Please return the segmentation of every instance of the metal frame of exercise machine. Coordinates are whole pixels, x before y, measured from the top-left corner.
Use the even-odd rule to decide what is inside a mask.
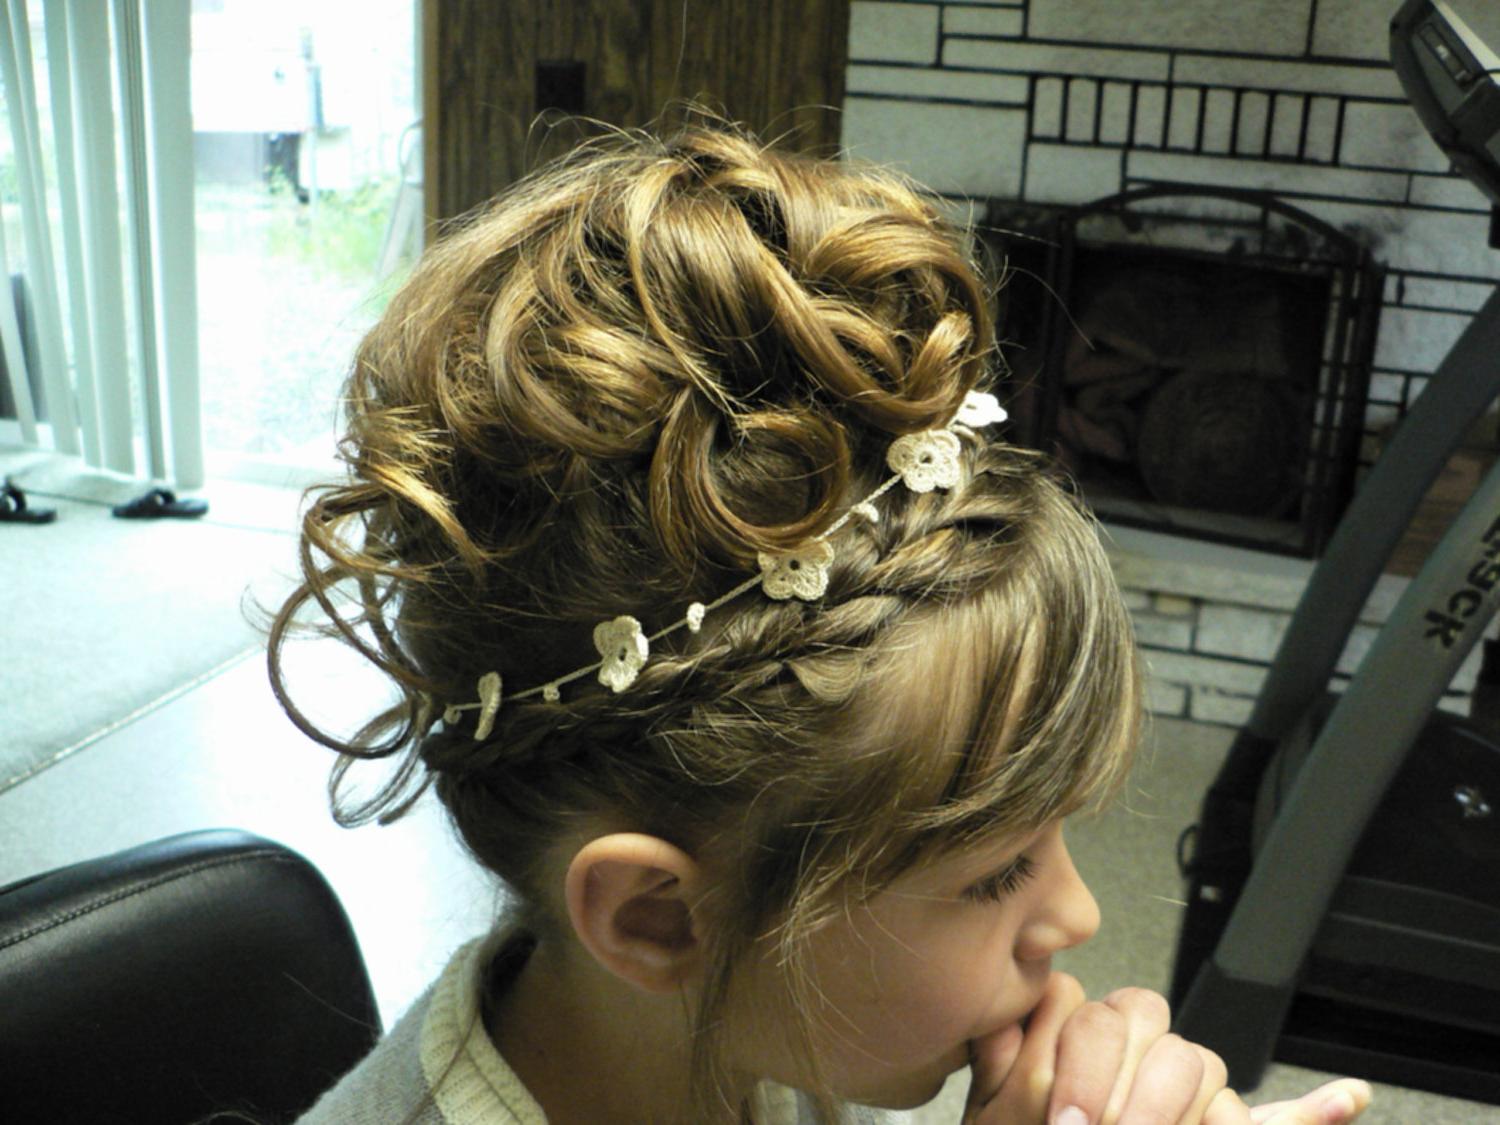
[[[1436,702],[1500,605],[1500,465],[1490,471],[1399,601],[1340,700],[1327,696],[1330,676],[1363,604],[1428,488],[1468,427],[1500,394],[1500,293],[1497,288],[1440,365],[1354,499],[1309,581],[1250,717],[1204,801],[1191,857],[1183,860],[1190,886],[1172,985],[1177,1031],[1220,1052],[1241,1088],[1257,1085],[1272,1055],[1500,1103],[1500,813],[1500,792],[1488,783],[1452,785],[1446,810],[1455,839],[1494,866],[1475,864],[1471,896],[1449,870],[1440,890],[1364,875],[1349,866],[1381,817],[1389,815],[1414,759],[1433,745],[1463,743],[1465,768],[1500,771],[1500,749],[1450,721],[1434,719]],[[1392,21],[1392,61],[1417,111],[1441,147],[1496,204],[1491,244],[1500,243],[1500,91],[1500,7],[1491,0],[1407,0]],[[1349,1016],[1341,1033],[1325,1026],[1298,1050],[1286,1051],[1296,1001],[1315,994],[1320,950],[1323,964],[1347,969],[1337,991]],[[1410,1048],[1438,1028],[1444,1041],[1428,1054]]]

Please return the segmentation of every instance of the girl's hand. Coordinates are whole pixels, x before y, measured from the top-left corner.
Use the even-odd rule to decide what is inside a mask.
[[[1359,1116],[1372,1100],[1372,1091],[1368,1083],[1358,1079],[1345,1078],[1332,1081],[1293,1101],[1282,1101],[1254,1107],[1250,1110],[1251,1121],[1258,1125],[1301,1125],[1305,1122],[1321,1125],[1340,1125]]]
[[[1121,989],[1099,1002],[1087,1003],[1080,983],[1066,974],[1052,973],[1041,1002],[1022,1029],[1016,1026],[974,1043],[973,1079],[963,1125],[1110,1125],[1143,1122],[1177,1125],[1341,1125],[1356,1118],[1370,1102],[1369,1086],[1354,1079],[1331,1083],[1296,1100],[1251,1109],[1226,1085],[1227,1069],[1214,1053],[1171,1034],[1169,1006],[1161,995],[1141,989]]]

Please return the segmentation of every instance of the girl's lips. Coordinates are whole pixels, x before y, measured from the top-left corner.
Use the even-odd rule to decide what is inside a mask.
[[[1031,1001],[1021,1015],[965,1042],[968,1065],[972,1065],[976,1054],[975,1042],[990,1039],[1001,1035],[1012,1028],[1019,1028],[1023,1036],[1029,1027],[1030,1021],[1045,997],[1047,982],[1051,975],[1050,958],[1045,962],[1040,962],[1036,975],[1038,979],[1034,986]]]
[[[1024,1014],[1017,1022],[1022,1026],[1023,1030],[1028,1028],[1031,1019],[1044,1000],[1047,989],[1047,984],[1051,976],[1051,958],[1037,963],[1037,967],[1034,971],[1035,980],[1033,997]]]

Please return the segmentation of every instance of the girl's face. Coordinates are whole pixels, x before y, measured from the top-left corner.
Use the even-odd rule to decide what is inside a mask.
[[[829,1085],[845,1101],[896,1108],[920,1105],[934,1097],[950,1073],[969,1064],[970,1042],[1021,1021],[1040,1001],[1055,953],[1089,940],[1101,922],[1097,904],[1077,873],[1064,844],[1060,819],[1034,835],[948,856],[908,872],[889,887],[812,936],[809,963],[817,995],[811,1022]],[[793,1049],[784,1040],[766,1045],[764,1075],[797,1086]]]

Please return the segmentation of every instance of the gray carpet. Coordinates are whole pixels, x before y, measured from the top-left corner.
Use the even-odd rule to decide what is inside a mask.
[[[112,517],[110,507],[145,492],[146,484],[87,469],[78,459],[52,454],[0,450],[0,473],[26,492],[29,508],[54,507],[58,518],[44,525],[0,524],[0,793],[135,717],[186,691],[255,649],[260,640],[242,614],[241,599],[248,589],[266,601],[286,586],[295,562],[293,535],[299,494],[291,490],[220,482],[197,494],[210,501],[210,512],[200,519],[127,520]]]

